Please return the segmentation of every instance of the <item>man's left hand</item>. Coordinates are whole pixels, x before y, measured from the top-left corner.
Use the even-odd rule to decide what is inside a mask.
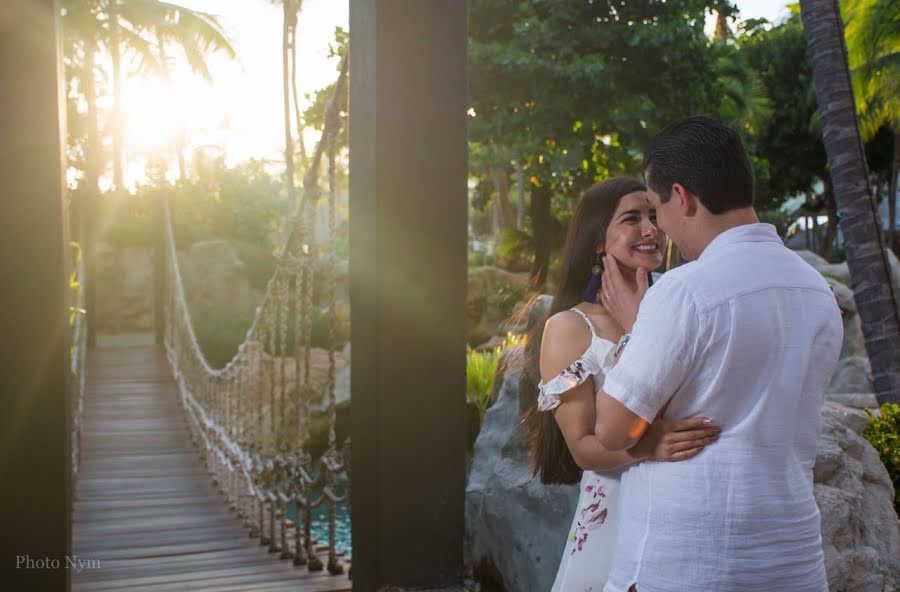
[[[635,322],[640,302],[649,287],[648,270],[642,267],[636,269],[636,285],[632,286],[624,279],[618,260],[613,256],[608,254],[603,257],[603,269],[599,299],[610,314],[621,326],[625,332],[630,333]]]

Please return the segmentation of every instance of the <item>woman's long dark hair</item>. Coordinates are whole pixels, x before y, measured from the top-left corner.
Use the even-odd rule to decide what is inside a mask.
[[[573,307],[582,301],[581,296],[590,278],[597,245],[604,243],[607,229],[622,197],[633,192],[647,190],[638,179],[627,177],[614,177],[588,188],[580,199],[569,226],[562,255],[558,283],[548,316]],[[534,406],[527,414],[525,419],[529,425],[529,444],[534,476],[540,476],[540,482],[565,484],[578,482],[582,471],[575,461],[551,412],[539,412]],[[544,327],[543,322],[536,322],[532,328],[525,351],[525,366],[520,379],[520,392],[523,397],[532,396],[531,400],[536,401],[540,374],[539,366],[541,341]]]

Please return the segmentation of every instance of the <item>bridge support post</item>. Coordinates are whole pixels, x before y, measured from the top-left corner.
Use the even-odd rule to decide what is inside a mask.
[[[462,0],[350,0],[350,193],[352,393],[352,565],[354,590],[373,591],[385,586],[436,587],[461,584],[463,573],[465,450],[465,348],[464,321],[467,257],[467,2]]]
[[[0,376],[4,385],[0,418],[0,535],[2,542],[0,580],[8,590],[69,590],[69,579],[66,558],[71,556],[71,465],[69,401],[67,395],[68,333],[67,239],[65,201],[65,145],[62,64],[59,45],[59,2],[55,0],[6,0],[0,15],[0,98],[0,201],[0,276],[3,286],[0,313]]]
[[[165,211],[166,202],[169,198],[170,189],[159,189],[153,196],[154,200],[153,211],[153,253],[154,271],[153,275],[154,295],[153,301],[154,311],[154,321],[155,343],[159,345],[163,344],[165,339],[165,307],[169,288],[167,284],[167,249]],[[171,203],[169,203],[169,211],[171,211]]]

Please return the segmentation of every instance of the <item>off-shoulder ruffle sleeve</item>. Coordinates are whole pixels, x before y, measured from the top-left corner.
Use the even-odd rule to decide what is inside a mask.
[[[606,370],[614,364],[613,351],[615,345],[605,340],[595,339],[584,354],[548,382],[539,384],[538,405],[539,411],[549,411],[557,407],[560,403],[560,395],[572,389],[586,381],[589,377],[600,374],[602,378]]]

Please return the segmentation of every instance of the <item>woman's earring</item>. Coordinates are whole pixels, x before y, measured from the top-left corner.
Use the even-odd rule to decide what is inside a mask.
[[[592,268],[592,276],[598,276],[602,275],[603,269],[603,263],[602,254],[596,252],[594,262]]]
[[[582,295],[582,300],[593,304],[597,304],[597,297],[600,287],[601,276],[603,271],[602,256],[600,253],[596,253],[593,265],[591,271],[591,277],[587,286]]]

